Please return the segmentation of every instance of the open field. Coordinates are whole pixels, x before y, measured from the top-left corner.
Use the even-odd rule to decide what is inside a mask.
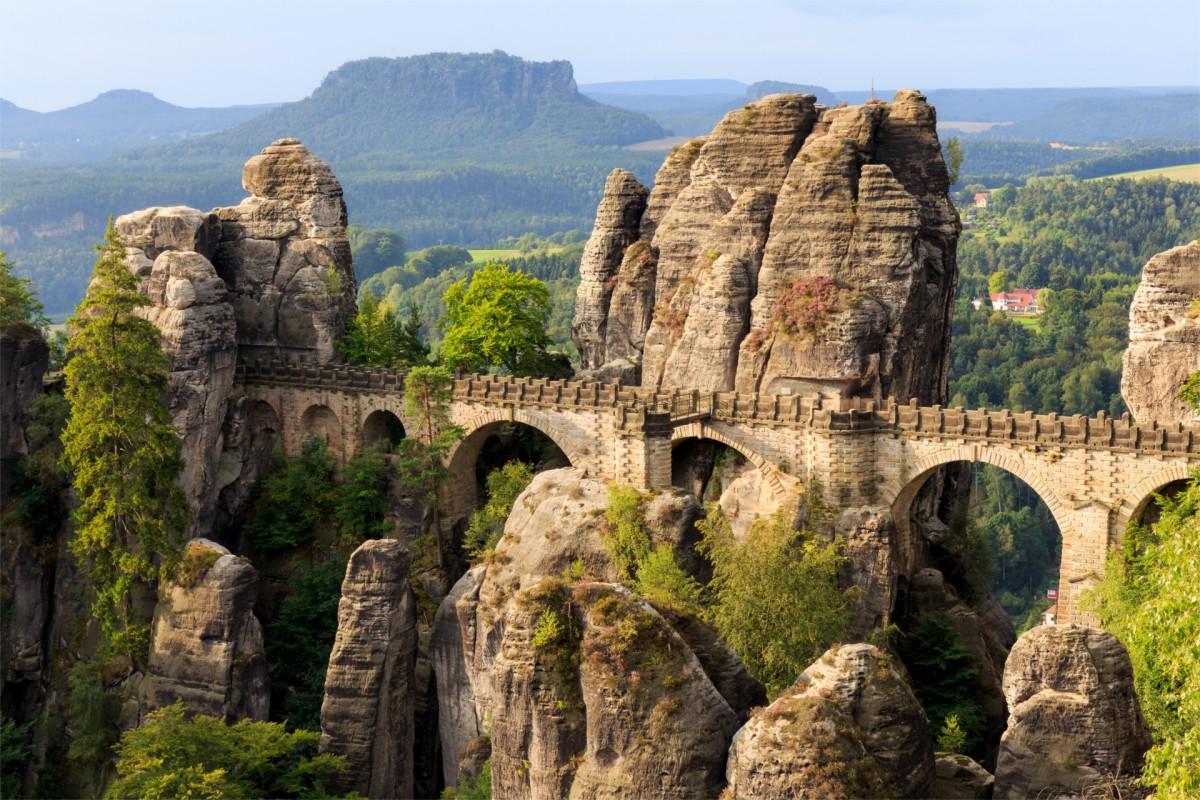
[[[1037,333],[1040,329],[1040,315],[1030,314],[1008,314],[1010,319],[1020,325]]]
[[[677,146],[687,143],[693,137],[683,136],[672,136],[652,140],[648,140],[631,144],[624,147],[625,150],[637,152],[653,152],[668,151]]]
[[[477,262],[493,260],[502,260],[507,258],[516,257],[523,255],[521,251],[517,249],[469,249],[472,259]]]
[[[1200,182],[1200,164],[1188,164],[1121,173],[1092,179],[1090,180],[1102,180],[1108,178],[1125,178],[1144,179],[1162,177],[1171,180],[1196,183]]]

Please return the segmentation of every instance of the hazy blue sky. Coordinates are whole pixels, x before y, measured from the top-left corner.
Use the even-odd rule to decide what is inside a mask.
[[[0,57],[0,96],[28,108],[47,110],[77,103],[111,88],[142,88],[176,104],[194,106],[293,100],[307,95],[327,73],[346,61],[369,56],[401,56],[433,51],[505,51],[531,59],[568,59],[575,64],[577,81],[715,77],[788,80],[844,89],[903,86],[927,89],[948,87],[1155,85],[1200,83],[1200,2],[1193,0],[747,0],[667,2],[663,0],[227,0],[4,0],[0,12],[4,33]]]

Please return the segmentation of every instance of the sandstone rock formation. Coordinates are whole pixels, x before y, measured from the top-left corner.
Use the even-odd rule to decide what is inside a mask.
[[[917,92],[904,90],[889,103],[825,109],[810,95],[770,95],[726,115],[709,136],[675,150],[666,160],[647,199],[627,172],[611,175],[582,268],[575,334],[585,371],[595,378],[637,377],[644,386],[768,392],[820,391],[826,394],[915,397],[928,404],[944,400],[950,315],[956,281],[955,245],[960,224],[948,197],[948,178],[936,135],[934,111]]]
[[[993,776],[984,768],[968,756],[954,753],[937,753],[935,759],[935,779],[930,795],[937,800],[981,800],[992,797],[994,780]]]
[[[1200,416],[1176,397],[1179,389],[1190,375],[1200,370],[1200,240],[1158,254],[1147,262],[1130,310],[1129,346],[1124,355],[1121,392],[1135,419],[1142,423],[1154,421],[1164,424],[1200,422]]]
[[[1074,625],[1038,626],[1020,637],[1009,654],[1004,673],[1004,690],[1010,713],[1008,727],[1002,738],[995,774],[995,797],[1000,799],[1079,794],[1088,787],[1119,776],[1137,775],[1151,739],[1134,691],[1132,667],[1124,646],[1114,636],[1101,630]]]
[[[338,631],[329,662],[321,711],[322,751],[345,756],[348,767],[338,781],[341,791],[356,791],[372,798],[400,798],[412,796],[414,735],[413,708],[414,669],[417,645],[415,605],[409,582],[410,557],[406,548],[396,540],[367,540],[349,558],[338,611]]]
[[[0,328],[0,460],[29,452],[25,431],[28,412],[34,401],[43,392],[42,379],[49,364],[49,348],[41,334],[34,326],[17,323]],[[8,476],[4,474],[3,479],[6,496]]]
[[[762,690],[734,655],[696,620],[681,620],[637,601],[615,582],[618,575],[602,539],[609,488],[573,468],[541,472],[516,502],[493,558],[464,575],[439,610],[432,645],[447,782],[457,773],[457,760],[491,720],[493,790],[498,797],[714,796],[719,791],[727,741],[750,704],[763,702]],[[652,541],[672,544],[682,556],[689,549],[700,507],[693,496],[675,490],[660,493],[642,507]],[[551,648],[534,639],[545,613],[553,612],[562,627]],[[622,619],[632,631],[629,642],[621,643],[616,627]]]
[[[751,718],[735,736],[729,754],[727,770],[728,796],[731,800],[751,798],[927,797],[935,775],[931,735],[923,709],[890,658],[870,644],[856,644],[833,647],[801,674],[795,685]]]
[[[237,322],[237,341],[243,357],[275,355],[327,362],[337,357],[334,345],[355,310],[355,285],[348,239],[346,210],[341,187],[328,165],[310,153],[297,139],[285,138],[273,143],[244,165],[242,183],[251,196],[237,206],[214,210],[221,220],[220,242],[213,262],[232,293]]]
[[[356,295],[341,187],[328,166],[293,139],[281,139],[250,159],[243,170],[243,184],[252,196],[233,207],[204,212],[184,206],[148,208],[118,217],[114,225],[128,247],[127,264],[139,276],[152,304],[140,312],[160,328],[172,371],[167,401],[182,442],[184,470],[180,480],[195,514],[190,535],[209,536],[219,516],[236,517],[248,497],[249,486],[257,479],[274,438],[260,433],[278,430],[278,421],[263,418],[263,410],[234,397],[233,384],[237,358],[277,356],[324,362],[337,358],[334,344],[354,312]]]
[[[261,625],[252,611],[257,591],[257,572],[246,560],[234,555],[220,545],[204,539],[194,539],[188,544],[179,576],[160,587],[160,600],[155,609],[147,674],[141,686],[143,712],[150,711],[182,700],[192,712],[218,716],[230,721],[246,718],[265,721],[268,714],[269,695]]]

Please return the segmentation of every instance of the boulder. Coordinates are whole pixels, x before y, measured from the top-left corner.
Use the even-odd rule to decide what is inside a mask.
[[[231,554],[225,547],[205,539],[191,539],[176,577],[162,585],[154,616],[147,673],[140,687],[142,712],[146,713],[181,700],[192,712],[217,716],[232,722],[241,719],[265,720],[268,715],[269,695],[261,626],[253,611],[258,581],[256,571],[247,560]]]
[[[737,733],[730,748],[726,773],[729,800],[750,798],[927,797],[934,781],[934,760],[931,733],[923,710],[893,659],[870,644],[834,646],[803,672],[794,685],[765,709],[758,710]]]
[[[459,756],[490,719],[493,789],[497,797],[713,796],[719,791],[727,741],[750,704],[763,702],[762,687],[702,623],[643,605],[615,581],[619,577],[603,541],[609,487],[574,468],[541,472],[515,502],[502,537],[489,561],[474,568],[457,584],[439,610],[431,647],[437,682],[444,769],[457,771]],[[695,498],[678,490],[665,490],[643,502],[643,516],[652,541],[673,545],[687,569],[700,508]],[[620,619],[628,619],[648,647],[622,652],[616,629]],[[562,629],[551,637],[540,627],[547,612],[554,613]]]
[[[208,260],[215,254],[220,237],[220,221],[216,214],[184,206],[152,207],[120,216],[113,225],[127,247],[138,251],[152,262],[162,253],[170,251],[189,251],[198,253]]]
[[[1136,420],[1164,424],[1200,422],[1200,416],[1177,397],[1179,389],[1190,375],[1200,370],[1200,239],[1156,255],[1147,262],[1130,309],[1129,345],[1124,355],[1121,389],[1122,395]]]
[[[992,797],[994,778],[989,772],[968,756],[954,753],[937,753],[935,757],[935,777],[930,796],[936,800],[982,800]]]
[[[350,556],[338,609],[338,629],[329,662],[321,711],[321,750],[346,757],[347,767],[337,781],[340,791],[355,791],[375,799],[412,797],[414,729],[414,674],[417,646],[415,602],[409,583],[410,554],[403,544],[395,540],[368,540]]]
[[[1077,795],[1092,786],[1138,773],[1151,738],[1135,694],[1131,662],[1123,645],[1108,632],[1076,625],[1042,625],[1022,634],[1011,650],[1004,671],[1004,691],[1010,714],[1007,729],[1002,737],[995,775],[994,797],[1003,799],[1038,796]]]
[[[927,404],[945,400],[949,323],[957,277],[955,249],[960,223],[948,196],[948,174],[940,152],[934,110],[917,91],[901,90],[892,101],[825,109],[810,95],[770,95],[726,115],[709,135],[674,150],[666,159],[647,198],[610,184],[589,248],[604,255],[593,270],[596,282],[614,284],[606,307],[594,289],[581,287],[576,310],[588,321],[575,332],[589,376],[613,374],[606,366],[618,362],[636,365],[641,385],[771,393],[915,397]],[[636,241],[626,220],[642,208]],[[622,219],[621,236],[614,236],[612,219]]]

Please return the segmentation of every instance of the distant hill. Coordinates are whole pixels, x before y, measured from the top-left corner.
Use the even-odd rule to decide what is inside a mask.
[[[329,74],[309,98],[280,106],[217,134],[132,150],[87,165],[39,166],[33,161],[0,160],[4,194],[0,207],[0,249],[8,252],[22,273],[33,277],[50,312],[66,311],[79,300],[95,256],[90,246],[101,238],[106,217],[151,205],[183,203],[205,209],[240,201],[241,164],[274,139],[294,135],[331,165],[344,186],[351,221],[371,227],[386,227],[400,232],[413,249],[442,243],[486,245],[508,235],[590,229],[607,173],[620,165],[650,183],[662,154],[627,151],[621,145],[664,137],[664,128],[642,114],[601,104],[578,93],[569,62],[530,62],[501,53],[483,54],[443,54],[350,62]]]
[[[135,90],[113,90],[102,94],[90,101],[54,112],[38,112],[22,108],[6,100],[0,100],[0,149],[24,159],[66,162],[102,159],[116,151],[208,134],[229,128],[263,113],[272,106],[239,106],[224,108],[185,108],[168,103],[147,92]]]
[[[281,106],[236,127],[212,136],[135,154],[134,158],[186,159],[227,156],[240,158],[280,136],[296,136],[325,159],[345,161],[380,156],[407,160],[452,157],[478,152],[489,160],[521,161],[545,156],[545,150],[618,146],[666,135],[656,122],[639,113],[604,105],[578,92],[569,61],[531,62],[498,51],[486,54],[439,53],[401,58],[373,58],[347,63],[328,75],[310,97]]]
[[[1062,88],[928,89],[924,92],[930,101],[937,108],[939,120],[999,122],[1031,119],[1071,101],[1161,96],[1197,90],[1189,87],[1072,87]],[[860,103],[869,98],[870,92],[863,90],[839,90],[838,95],[849,103]],[[877,89],[875,95],[886,99],[894,94],[895,89]]]
[[[833,106],[841,99],[825,87],[774,81],[762,81],[749,85],[729,80],[680,80],[676,81],[641,81],[605,84],[587,84],[581,90],[594,100],[645,114],[676,135],[693,136],[706,134],[727,112],[767,95],[777,93],[815,93],[819,102]]]
[[[590,96],[596,93],[663,96],[712,96],[739,97],[745,93],[747,85],[739,81],[728,79],[678,79],[676,80],[648,80],[605,82],[585,84],[579,87],[582,92]]]
[[[1009,126],[994,129],[979,135],[987,137],[1017,138],[1080,144],[1086,144],[1124,139],[1136,139],[1175,143],[1200,143],[1200,91],[1147,97],[1092,97],[1069,100],[1025,119],[1019,119]]]

